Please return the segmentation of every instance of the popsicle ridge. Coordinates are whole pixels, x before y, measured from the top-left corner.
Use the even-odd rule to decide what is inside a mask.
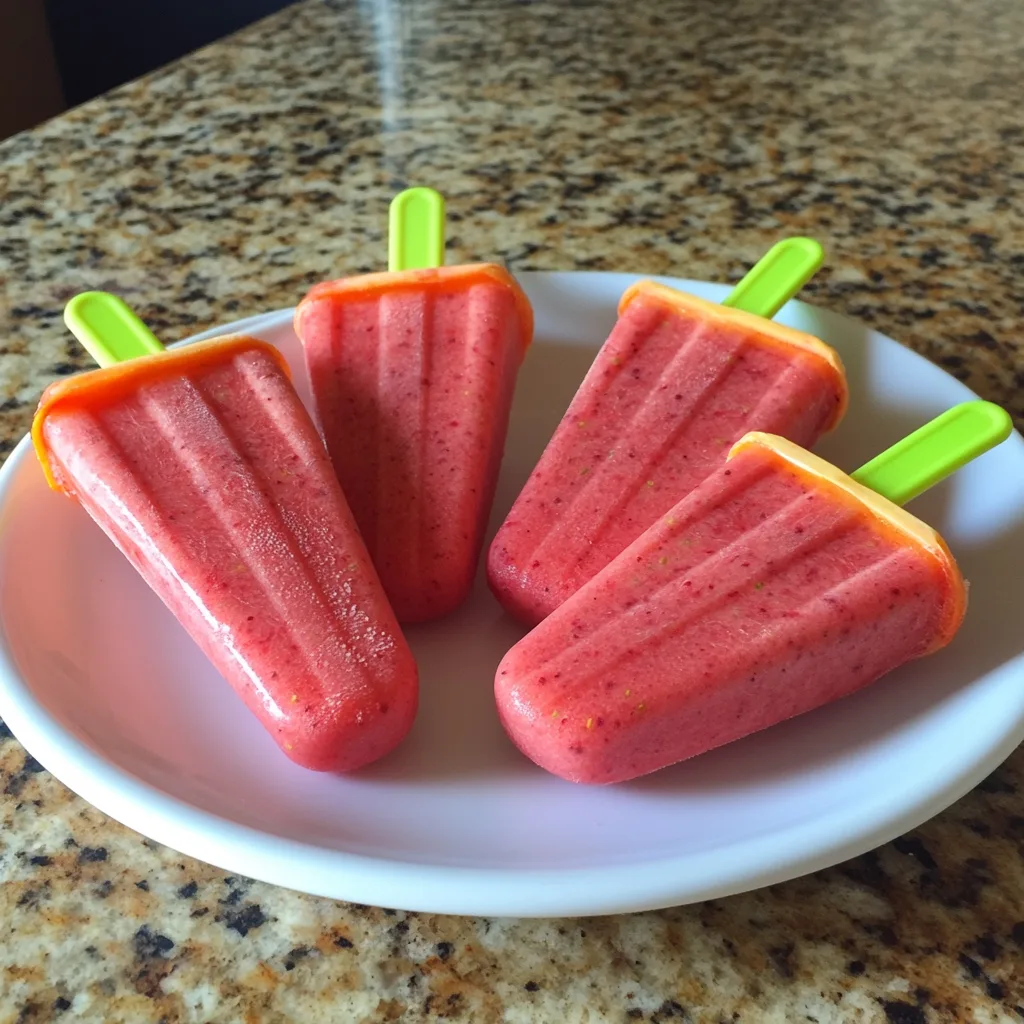
[[[255,464],[245,467],[245,450],[244,439],[232,430],[203,388],[193,388],[197,401],[190,404],[195,411],[203,407],[208,426],[219,423],[226,450],[233,454],[229,485],[211,479],[174,440],[176,428],[153,402],[143,402],[142,407],[177,462],[183,477],[192,485],[183,492],[194,506],[207,501],[212,515],[204,530],[209,543],[236,547],[240,556],[234,571],[249,576],[266,590],[278,620],[274,625],[278,633],[288,637],[293,654],[290,670],[307,675],[323,697],[318,668],[299,635],[313,621],[337,617],[337,608],[331,608],[319,579],[304,564],[298,539],[275,507],[263,500],[247,501],[249,515],[243,523],[230,505],[242,492],[262,496],[271,490],[265,475]],[[329,647],[318,649],[317,657],[326,660],[339,657],[349,663],[367,691],[368,673],[366,660],[336,635],[327,640]],[[253,683],[266,710],[275,718],[282,719],[286,710],[266,692],[257,673],[251,672],[235,645],[231,645],[234,658]],[[199,614],[213,621],[221,621],[192,590]],[[287,605],[279,585],[283,576],[289,577]],[[237,622],[223,623],[232,633],[240,627]],[[280,538],[267,544],[267,538]],[[271,558],[267,548],[274,548]]]
[[[433,327],[433,302],[430,293],[406,293],[399,302],[394,302],[394,293],[381,294],[376,310],[378,344],[375,351],[377,382],[372,394],[379,395],[400,391],[404,397],[404,413],[421,428],[413,433],[414,445],[401,450],[394,439],[401,435],[400,423],[389,423],[387,417],[400,411],[377,401],[372,403],[376,442],[375,458],[364,479],[366,488],[373,493],[374,511],[367,520],[368,546],[386,589],[392,595],[399,580],[415,581],[413,588],[419,590],[424,570],[422,559],[425,528],[422,517],[426,439],[425,434],[429,413],[429,398],[434,388],[423,384],[433,379],[432,360],[435,341]],[[407,611],[397,601],[400,618]],[[334,357],[340,356],[340,343]],[[354,479],[350,473],[342,479]]]
[[[656,658],[657,647],[677,632],[700,619],[715,615],[743,594],[769,588],[799,560],[810,557],[827,545],[839,543],[859,525],[854,513],[835,517],[806,529],[792,524],[802,519],[800,507],[807,499],[799,496],[780,505],[768,486],[769,467],[763,466],[754,474],[745,474],[717,496],[713,504],[692,502],[688,517],[667,516],[647,533],[644,555],[638,543],[625,550],[617,564],[637,563],[632,585],[643,588],[642,600],[627,587],[619,591],[621,615],[586,633],[582,616],[569,624],[569,640],[539,670],[555,680],[578,659],[578,648],[597,646],[601,651],[600,664],[594,664],[592,674],[574,673],[574,687],[587,688],[643,648],[644,657]],[[760,491],[760,516],[750,524],[763,538],[760,543],[773,551],[769,568],[753,568],[741,558],[750,541],[746,536],[714,551],[714,543],[697,533],[702,517],[717,515],[739,490]],[[566,625],[561,607],[551,615],[551,629]],[[794,618],[801,617],[820,600],[820,595],[797,609]],[[589,590],[581,590],[573,611],[579,614]],[[752,632],[765,627],[752,623]]]
[[[845,372],[840,358],[833,348],[812,335],[739,309],[720,305],[653,281],[643,280],[633,285],[623,294],[618,307],[619,316],[637,297],[644,296],[659,301],[692,317],[697,317],[708,322],[734,326],[743,330],[762,343],[801,349],[825,364],[834,379],[836,390],[841,398],[826,429],[831,430],[840,422],[848,407],[848,389]]]
[[[261,410],[269,426],[289,454],[285,460],[269,456],[268,446],[252,443],[252,430],[234,430],[222,397],[231,395],[234,385],[209,380],[195,386],[197,393],[223,431],[245,477],[240,482],[263,498],[263,510],[268,513],[269,534],[276,525],[288,548],[281,552],[285,578],[303,582],[299,596],[308,602],[308,618],[297,612],[293,590],[286,605],[281,598],[275,604],[285,628],[295,636],[323,610],[348,627],[350,642],[339,639],[337,653],[369,683],[373,677],[371,658],[394,647],[392,636],[375,636],[363,604],[353,601],[353,584],[357,571],[371,571],[360,554],[345,551],[343,538],[335,535],[320,521],[310,530],[303,517],[295,515],[289,493],[305,493],[318,486],[305,467],[324,458],[317,439],[312,443],[288,430],[275,384],[267,380],[257,365],[250,363],[231,367],[238,370],[262,402]],[[218,507],[218,519],[239,549],[247,552],[249,571],[258,576],[266,556],[246,540],[245,532],[251,532],[251,524],[234,523],[224,500]],[[315,658],[305,657],[312,676],[320,674],[327,650],[321,643]],[[351,568],[338,586],[338,567],[343,563]],[[170,438],[174,424],[164,424]],[[204,478],[207,487],[214,482]]]
[[[638,406],[620,433],[622,437],[658,437],[660,421],[664,422],[665,393],[685,376],[685,366],[696,358],[702,360],[700,388],[683,394],[678,415],[670,420],[671,428],[642,461],[643,471],[640,481],[627,477],[609,480],[615,455],[633,457],[631,452],[622,453],[620,441],[594,469],[586,474],[584,486],[571,497],[556,525],[528,557],[548,556],[561,548],[564,534],[585,528],[592,542],[588,555],[599,549],[609,529],[630,515],[629,506],[639,499],[642,503],[659,502],[659,513],[679,500],[671,488],[666,489],[658,468],[693,422],[714,398],[715,391],[737,368],[751,342],[747,339],[735,340],[715,353],[716,361],[709,360],[703,343],[711,330],[703,324],[665,365],[655,386]],[[776,379],[766,384],[755,411],[766,410],[759,418],[763,422],[767,417],[767,410],[780,405],[779,396],[789,391],[785,378],[799,371],[787,364]],[[567,571],[579,569],[587,580],[599,567],[585,557],[577,566],[566,566]],[[595,510],[585,499],[594,492],[600,495]],[[608,504],[609,490],[620,490],[616,502]],[[621,355],[623,363],[618,372],[628,371],[629,355]]]
[[[589,402],[575,401],[564,419],[575,426],[574,435],[587,446],[580,449],[578,471],[583,483],[560,500],[555,523],[522,556],[523,562],[561,563],[565,553],[572,555],[574,549],[565,543],[566,538],[584,530],[592,542],[588,554],[604,540],[609,529],[623,522],[629,506],[635,499],[654,500],[663,486],[661,476],[655,469],[700,412],[714,390],[735,368],[738,343],[716,352],[714,362],[700,350],[706,331],[702,326],[659,367],[657,382],[640,403],[630,407],[629,418],[613,437],[600,430],[605,406],[617,403],[616,379],[631,372],[631,361],[645,353],[625,344],[609,352],[601,368],[606,387]],[[701,353],[700,387],[687,389],[679,397],[669,431],[659,438],[659,418],[664,423],[665,391],[684,376],[693,351]],[[639,483],[633,473],[618,476],[618,468],[624,459],[633,471],[636,455],[633,443],[625,443],[626,438],[658,438],[658,443],[639,460],[644,468]],[[584,562],[560,564],[559,573],[574,578],[584,567]],[[676,501],[670,494],[663,497],[661,512]],[[575,585],[579,586],[593,573],[585,572]],[[548,472],[542,457],[537,474]],[[646,347],[655,347],[650,338]]]

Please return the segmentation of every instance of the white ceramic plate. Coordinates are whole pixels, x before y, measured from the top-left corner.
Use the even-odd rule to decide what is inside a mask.
[[[827,866],[880,844],[940,811],[990,772],[1024,736],[1024,638],[1015,591],[1024,575],[1024,440],[1016,436],[916,502],[912,509],[944,533],[972,584],[968,621],[950,647],[843,701],[635,783],[600,789],[577,787],[547,775],[518,754],[501,730],[492,702],[493,670],[522,630],[502,613],[480,578],[470,603],[448,619],[408,631],[422,673],[421,711],[413,732],[398,752],[352,778],[330,777],[304,771],[286,760],[153,594],[75,503],[49,490],[26,440],[0,471],[0,714],[31,753],[60,780],[111,816],[164,844],[233,871],[315,894],[405,909],[480,915],[594,914],[666,906],[748,890]],[[537,315],[537,338],[521,373],[492,526],[505,514],[614,320],[616,304],[632,274],[522,274]],[[973,396],[964,386],[899,344],[839,316],[793,302],[779,319],[822,336],[839,349],[849,370],[852,398],[848,417],[819,451],[849,470],[944,408]],[[305,394],[305,377],[288,310],[220,327],[204,336],[242,330],[281,346]],[[667,281],[715,301],[725,296],[721,285]]]

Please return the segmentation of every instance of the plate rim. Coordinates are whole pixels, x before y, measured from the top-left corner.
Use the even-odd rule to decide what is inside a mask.
[[[1005,718],[1000,738],[951,769],[949,760],[917,774],[884,796],[856,804],[856,811],[835,812],[745,841],[724,852],[720,849],[591,867],[528,869],[429,864],[329,848],[268,833],[190,804],[107,760],[51,717],[15,664],[4,619],[0,617],[0,715],[25,749],[63,784],[114,820],[179,852],[235,873],[318,896],[423,912],[478,916],[573,917],[649,910],[738,894],[812,873],[873,849],[922,824],[971,790],[1010,755],[1024,737],[1024,697],[1016,715]],[[209,337],[276,326],[292,317],[293,307],[270,311],[214,326],[173,344],[182,345]],[[725,293],[728,286],[679,278],[622,272],[536,271],[517,274],[521,278],[653,278],[684,287],[696,285]],[[0,469],[0,521],[8,512],[9,493],[25,460],[32,457],[31,437],[22,438]],[[900,343],[856,319],[803,302],[794,302],[849,322],[889,343]],[[917,353],[907,350],[954,381],[969,396],[971,389]],[[1015,430],[1014,443],[1024,445]]]

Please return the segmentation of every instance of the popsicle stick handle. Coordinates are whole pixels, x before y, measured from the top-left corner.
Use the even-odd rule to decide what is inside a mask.
[[[792,298],[796,295],[821,266],[825,257],[821,244],[812,239],[803,237],[792,237],[776,243],[755,265],[736,286],[722,304],[771,319]]]
[[[127,360],[164,351],[162,344],[123,300],[112,294],[100,291],[79,293],[66,304],[64,312],[65,323],[71,332],[102,368]]]
[[[1005,440],[1012,430],[1012,422],[1008,413],[996,404],[978,400],[957,405],[929,422],[877,456],[851,475],[854,479],[899,505],[904,504],[974,459]]]
[[[445,206],[443,197],[435,190],[425,187],[414,187],[399,193],[391,202],[389,214],[389,271],[399,271],[440,267],[444,261],[445,233]]]

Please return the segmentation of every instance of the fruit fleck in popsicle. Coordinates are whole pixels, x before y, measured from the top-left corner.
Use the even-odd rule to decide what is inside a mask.
[[[417,708],[417,671],[348,508],[316,429],[293,389],[282,358],[273,346],[249,337],[230,336],[167,352],[121,300],[95,291],[77,296],[66,309],[67,324],[103,367],[53,384],[44,394],[32,428],[37,453],[52,486],[76,499],[138,570],[290,758],[309,769],[345,772],[377,759],[397,745],[411,727]]]
[[[540,766],[569,781],[600,784],[629,780],[707,751],[854,692],[908,661],[939,649],[952,639],[965,613],[966,586],[942,537],[899,506],[921,490],[1008,436],[1011,424],[1005,411],[981,401],[957,406],[850,476],[791,442],[774,435],[750,433],[734,446],[726,463],[507,653],[496,674],[496,703],[505,729],[522,751]]]
[[[400,622],[419,622],[449,613],[468,596],[476,570],[504,446],[516,376],[532,336],[532,313],[528,300],[511,275],[495,264],[443,267],[443,201],[435,191],[419,188],[400,193],[391,206],[390,272],[343,279],[314,286],[296,310],[295,329],[303,344],[317,415],[339,480]]]
[[[808,447],[843,416],[847,398],[845,374],[836,352],[813,337],[769,320],[821,265],[822,251],[815,241],[796,238],[778,243],[720,306],[649,281],[630,287],[619,304],[619,319],[588,372],[568,410],[491,545],[488,558],[488,580],[495,595],[508,612],[531,625],[546,617],[725,460],[729,447],[750,430],[773,432]]]

